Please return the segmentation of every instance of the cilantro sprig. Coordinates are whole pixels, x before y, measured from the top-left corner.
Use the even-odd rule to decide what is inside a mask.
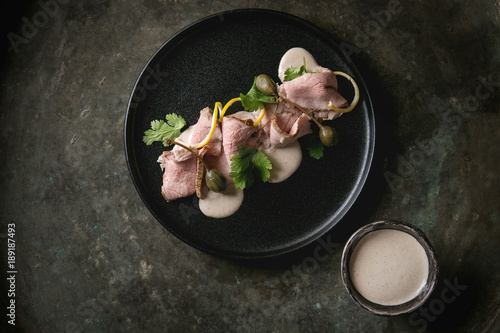
[[[251,88],[246,95],[241,93],[240,94],[241,102],[245,110],[250,111],[254,111],[259,109],[263,109],[267,103],[276,103],[276,97],[271,95],[266,95],[259,91],[256,85],[256,78],[255,76],[253,84]]]
[[[288,67],[285,71],[284,81],[290,81],[307,73],[306,69],[306,65],[305,58],[304,56],[304,63],[302,66],[298,67]]]
[[[231,170],[229,175],[233,180],[235,187],[242,190],[253,185],[256,177],[264,182],[265,182],[270,178],[270,170],[272,169],[272,165],[269,159],[263,152],[256,148],[252,148],[245,146],[238,147],[239,154],[235,154],[231,159]]]
[[[166,122],[163,120],[153,120],[151,123],[151,128],[144,132],[143,141],[146,145],[150,145],[155,141],[162,142],[165,147],[169,145],[164,141],[168,139],[173,141],[179,136],[183,127],[187,124],[184,118],[176,114],[172,113],[165,116]]]
[[[311,157],[316,159],[318,160],[322,158],[324,153],[324,146],[321,142],[318,136],[314,135],[309,137],[307,144],[307,149]]]

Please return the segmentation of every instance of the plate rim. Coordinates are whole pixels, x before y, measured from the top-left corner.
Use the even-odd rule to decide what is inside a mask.
[[[196,249],[216,256],[234,259],[262,259],[275,257],[291,253],[309,245],[326,234],[341,221],[357,200],[365,185],[371,169],[375,152],[376,127],[373,103],[365,81],[357,67],[339,46],[338,42],[332,34],[327,32],[303,18],[288,13],[270,9],[250,8],[232,9],[209,15],[194,21],[176,32],[163,43],[150,57],[140,72],[130,94],[125,114],[123,132],[125,157],[130,176],[137,192],[143,203],[159,224],[181,241]],[[362,86],[367,95],[363,97],[367,105],[367,126],[369,130],[367,150],[364,165],[356,183],[353,187],[351,195],[335,213],[336,217],[331,220],[311,236],[304,240],[293,245],[277,250],[251,253],[219,249],[209,244],[202,246],[197,242],[191,241],[163,223],[153,208],[147,201],[138,180],[142,176],[137,172],[138,166],[134,168],[132,164],[137,165],[137,160],[131,157],[135,155],[135,149],[133,143],[133,133],[135,112],[130,112],[131,108],[134,103],[134,95],[143,78],[145,73],[155,59],[166,46],[179,40],[179,43],[188,38],[191,30],[204,24],[214,25],[210,22],[218,17],[222,24],[226,15],[263,15],[261,14],[280,17],[292,22],[294,21],[306,27],[322,38],[327,40],[339,53],[344,63],[357,76],[357,84]]]

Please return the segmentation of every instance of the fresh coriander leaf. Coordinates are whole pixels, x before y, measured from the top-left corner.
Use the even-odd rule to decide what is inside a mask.
[[[309,152],[310,156],[318,160],[322,158],[323,157],[324,147],[319,138],[319,137],[314,135],[309,137],[307,148]]]
[[[256,177],[265,182],[270,178],[270,170],[272,169],[272,165],[267,156],[262,152],[256,148],[250,148],[245,146],[238,147],[239,154],[235,154],[231,159],[231,171],[229,175],[233,180],[235,187],[243,190],[253,185]]]
[[[266,95],[259,91],[256,86],[256,77],[253,84],[251,88],[246,95],[240,93],[241,102],[245,110],[250,111],[254,111],[258,109],[263,109],[267,103],[276,103],[276,96]]]
[[[244,158],[241,155],[237,154],[231,158],[232,163],[231,164],[231,171],[229,175],[233,180],[235,187],[243,190],[244,188],[252,186],[254,182],[254,178],[253,173],[249,160]]]
[[[300,67],[290,67],[285,70],[284,82],[289,81],[290,81],[307,73],[306,69],[305,56],[304,59],[304,64]]]
[[[162,141],[163,134],[164,132],[163,128],[164,128],[169,125],[167,125],[163,120],[153,120],[151,123],[151,129],[149,129],[144,133],[143,140],[147,145],[151,145],[153,142],[158,141]]]
[[[186,121],[180,116],[172,113],[166,115],[166,122],[162,120],[153,120],[151,123],[151,128],[144,132],[143,141],[146,145],[150,145],[154,142],[158,141],[163,143],[164,146],[168,146],[165,142],[166,139],[175,140],[180,134],[182,128],[186,125]]]
[[[272,165],[270,161],[266,155],[261,151],[257,149],[256,149],[254,154],[252,158],[252,162],[254,166],[253,170],[255,175],[259,177],[261,181],[266,182],[270,177],[270,170],[272,169]]]
[[[290,67],[286,69],[285,74],[284,81],[290,81],[305,74],[306,74],[305,66],[302,66],[298,68]]]
[[[179,130],[180,131],[186,124],[186,122],[183,117],[178,115],[174,113],[170,113],[172,114],[167,114],[165,117],[167,121],[168,125]]]

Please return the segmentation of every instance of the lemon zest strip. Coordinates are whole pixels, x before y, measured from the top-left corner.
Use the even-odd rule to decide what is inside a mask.
[[[239,97],[237,97],[232,99],[228,102],[226,104],[222,110],[219,119],[219,121],[222,121],[222,117],[223,118],[225,113],[230,106],[234,103],[238,101],[241,101],[241,98]]]
[[[263,118],[266,112],[266,111],[265,107],[264,107],[261,112],[258,118],[254,121],[253,126],[257,126],[257,125]]]
[[[215,104],[213,116],[212,123],[210,131],[204,139],[203,141],[198,144],[195,148],[201,148],[207,144],[210,140],[217,126],[218,118],[218,112],[221,111],[222,105],[220,102],[216,102]]]
[[[345,73],[340,71],[334,71],[333,74],[342,76],[348,79],[349,81],[353,86],[355,93],[353,99],[348,107],[344,108],[339,108],[335,106],[330,102],[328,105],[331,109],[337,112],[342,113],[346,113],[352,111],[358,103],[360,94],[359,93],[359,89],[356,83],[352,77]]]

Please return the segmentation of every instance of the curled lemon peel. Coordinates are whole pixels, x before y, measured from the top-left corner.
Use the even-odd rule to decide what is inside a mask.
[[[230,106],[236,102],[241,101],[241,99],[239,96],[228,101],[223,108],[221,112],[219,117],[219,121],[222,121],[222,119],[224,116],[227,110]],[[263,108],[262,111],[259,116],[254,122],[253,125],[256,126],[263,118],[265,114],[265,108]]]
[[[203,141],[198,144],[195,148],[201,148],[206,145],[210,141],[213,134],[214,133],[217,126],[218,118],[218,114],[220,110],[221,112],[222,106],[221,102],[216,102],[215,104],[213,116],[212,123],[210,131],[204,139]]]
[[[264,107],[261,112],[258,118],[254,121],[253,126],[257,126],[258,124],[263,118],[266,112],[266,111],[265,107]]]
[[[241,101],[241,98],[239,97],[237,97],[232,99],[228,102],[226,104],[222,110],[219,119],[219,121],[222,121],[222,117],[223,118],[225,113],[230,106],[234,103],[238,101]]]
[[[357,104],[359,100],[359,89],[356,83],[352,77],[345,73],[340,71],[334,71],[333,74],[342,76],[346,78],[347,78],[354,88],[355,94],[349,106],[345,108],[339,108],[335,106],[330,102],[328,105],[328,107],[337,112],[341,113],[345,113],[349,112],[353,110]]]

